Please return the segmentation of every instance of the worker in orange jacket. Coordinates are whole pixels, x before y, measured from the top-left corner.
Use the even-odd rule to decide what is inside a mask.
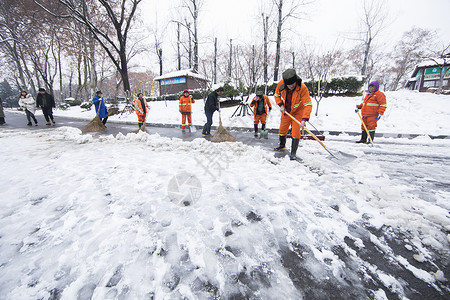
[[[192,126],[192,103],[195,103],[195,101],[191,95],[190,95],[188,90],[183,90],[183,94],[180,98],[179,103],[179,111],[182,115],[182,124],[181,128],[184,133],[186,126],[186,116],[188,120],[188,127]]]
[[[138,125],[140,129],[146,120],[146,116],[149,110],[147,102],[143,95],[143,93],[138,93],[137,98],[138,96],[138,98],[134,100],[134,106],[138,119]]]
[[[255,137],[259,136],[258,135],[258,125],[260,121],[262,125],[261,133],[262,135],[266,125],[266,120],[268,112],[272,110],[272,106],[268,97],[268,96],[264,95],[262,91],[257,91],[255,96],[250,104],[250,107],[254,107],[253,114],[254,112],[254,123]]]
[[[363,121],[366,126],[372,140],[374,139],[375,133],[377,126],[377,122],[381,117],[384,113],[387,107],[385,94],[379,90],[379,81],[373,81],[369,83],[368,92],[365,97],[362,103],[355,106],[358,108],[354,111],[357,112],[361,108],[361,112]],[[362,130],[361,139],[355,143],[366,143],[368,136],[363,124],[361,126]]]
[[[305,122],[309,120],[312,109],[312,104],[308,89],[301,79],[296,73],[295,69],[288,69],[282,75],[283,79],[279,81],[275,91],[274,98],[281,111],[281,119],[279,131],[279,135],[280,143],[278,147],[274,148],[275,151],[281,151],[285,149],[286,140],[286,136],[291,125],[292,127],[292,141],[290,159],[295,160],[301,134],[301,129],[305,126]],[[300,125],[289,117],[285,112],[289,113],[300,122]]]

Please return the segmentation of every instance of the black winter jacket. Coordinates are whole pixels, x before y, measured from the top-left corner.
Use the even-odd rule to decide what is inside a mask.
[[[217,108],[218,102],[218,95],[216,91],[214,91],[209,94],[205,103],[205,111],[208,111],[213,112],[219,109]]]
[[[46,97],[46,104],[45,108],[55,107],[55,103],[54,98],[50,93],[49,95],[46,91],[45,95]],[[44,107],[43,99],[43,95],[39,93],[38,93],[37,97],[36,106],[39,107]]]

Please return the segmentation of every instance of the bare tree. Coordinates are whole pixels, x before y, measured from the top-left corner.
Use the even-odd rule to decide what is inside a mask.
[[[189,19],[192,21],[193,27],[192,29],[190,25],[191,23],[186,17],[185,24],[181,23],[184,27],[185,26],[189,33],[189,38],[192,37],[193,39],[193,67],[194,71],[198,71],[199,63],[199,56],[198,52],[199,48],[198,27],[198,23],[199,13],[203,4],[203,0],[182,0],[182,7],[187,10]]]
[[[310,3],[305,0],[272,0],[276,8],[277,12],[277,31],[275,60],[274,71],[274,75],[273,80],[278,82],[278,77],[281,55],[282,33],[285,27],[287,21],[292,18],[296,19],[300,19],[299,14],[298,15],[300,6],[305,5]]]
[[[364,50],[363,59],[361,69],[361,75],[366,76],[367,68],[369,61],[374,40],[380,35],[385,28],[387,19],[386,5],[385,1],[371,0],[364,0],[363,7],[363,14],[360,27],[362,29],[359,33],[359,39],[362,43]]]
[[[91,3],[85,0],[76,1],[74,0],[58,0],[69,12],[69,14],[56,14],[52,9],[36,0],[33,0],[40,6],[49,13],[55,16],[63,18],[71,18],[83,25],[91,32],[93,37],[107,53],[112,62],[116,67],[122,78],[124,91],[130,91],[130,85],[128,75],[127,42],[131,26],[133,22],[137,7],[142,0],[122,0],[118,1],[98,0],[100,4],[99,10],[94,13],[89,13]],[[113,26],[113,31],[106,31],[102,28],[105,24],[97,21],[97,16],[102,13],[108,16],[109,22]]]
[[[389,70],[394,74],[394,78],[390,86],[390,90],[397,90],[402,80],[405,81],[407,76],[411,73],[416,65],[425,57],[430,56],[427,49],[428,44],[432,42],[435,37],[435,34],[429,30],[418,28],[414,28],[409,31],[405,32],[394,48],[392,56],[395,65]]]

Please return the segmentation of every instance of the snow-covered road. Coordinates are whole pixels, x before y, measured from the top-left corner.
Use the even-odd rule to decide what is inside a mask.
[[[0,154],[2,162],[0,192],[0,299],[246,299],[445,299],[449,296],[450,180],[448,140],[431,140],[425,137],[414,139],[378,139],[375,147],[350,143],[356,138],[345,136],[335,137],[325,142],[331,151],[341,151],[358,156],[355,161],[342,167],[327,159],[327,154],[315,141],[304,141],[298,154],[303,163],[292,162],[285,158],[274,158],[269,149],[275,141],[256,140],[248,145],[240,143],[213,144],[201,138],[188,141],[147,134],[83,135],[73,126],[29,131],[3,128],[0,132]],[[250,133],[236,133],[238,137],[251,140]]]

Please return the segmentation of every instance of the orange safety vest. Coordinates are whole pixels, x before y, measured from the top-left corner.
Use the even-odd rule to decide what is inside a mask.
[[[138,98],[134,100],[134,107],[137,115],[143,115],[147,113],[148,111],[148,106],[147,102],[145,98],[143,98],[145,105],[145,113],[141,103],[141,102]]]
[[[264,103],[265,114],[266,113],[268,113],[268,108],[271,108],[272,106],[270,101],[268,97],[269,96],[263,95]],[[254,102],[252,101],[256,100],[256,95],[252,100],[250,104],[250,108],[254,106],[253,112],[255,116],[257,112],[257,105],[252,103]]]
[[[182,112],[191,112],[191,104],[194,103],[195,103],[195,101],[190,94],[188,97],[185,97],[183,94],[180,98],[179,103],[179,111]]]
[[[387,107],[386,101],[386,97],[384,93],[378,90],[372,94],[366,94],[366,95],[362,103],[357,107],[361,109],[362,116],[378,116],[378,113],[379,114],[383,115]]]
[[[301,85],[297,84],[292,96],[290,115],[296,115],[299,120],[305,119],[309,119],[312,109],[312,104],[308,89],[302,81]],[[275,91],[274,97],[276,101],[277,105],[281,106],[284,102],[286,98],[287,90],[287,85],[286,87],[282,78],[278,84]]]

